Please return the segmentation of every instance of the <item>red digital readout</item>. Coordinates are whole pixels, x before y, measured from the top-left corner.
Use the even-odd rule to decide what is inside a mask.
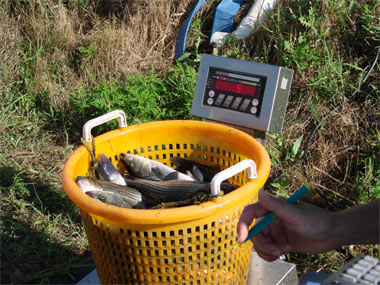
[[[242,84],[225,81],[220,80],[216,80],[215,85],[215,89],[241,94],[252,96],[254,96],[255,95],[256,87]]]

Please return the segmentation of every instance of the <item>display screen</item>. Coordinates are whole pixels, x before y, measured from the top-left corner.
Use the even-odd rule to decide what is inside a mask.
[[[247,95],[252,96],[254,96],[256,92],[256,87],[243,84],[239,83],[229,82],[228,81],[216,80],[215,83],[215,89],[230,92]]]

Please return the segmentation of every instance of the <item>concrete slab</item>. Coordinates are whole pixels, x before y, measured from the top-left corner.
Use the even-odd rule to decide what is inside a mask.
[[[86,285],[91,284],[93,285],[100,284],[100,281],[97,274],[96,269],[91,272],[85,277],[80,281],[76,284],[79,285]]]
[[[247,285],[256,285],[269,284],[273,285],[282,284],[289,284],[291,285],[298,284],[298,280],[296,268],[296,265],[285,261],[277,260],[272,262],[268,262],[259,257],[255,251],[252,251],[250,266]]]

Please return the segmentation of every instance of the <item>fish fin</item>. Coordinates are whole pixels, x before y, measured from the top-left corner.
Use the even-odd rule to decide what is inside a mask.
[[[153,165],[152,163],[151,170],[151,175],[150,180],[157,181],[161,181],[164,177],[164,175],[160,168],[156,165]]]
[[[202,173],[199,168],[195,165],[194,165],[192,169],[192,172],[191,172],[195,178],[199,181],[203,182],[204,181],[204,177]]]
[[[99,154],[100,159],[98,165],[97,169],[96,167],[96,172],[99,179],[102,179],[107,181],[111,181],[113,176],[117,175],[119,173],[115,166],[112,163],[108,157],[102,153]]]
[[[162,181],[177,180],[178,180],[178,172],[174,171],[175,172],[172,172],[165,176],[162,180]]]
[[[182,167],[186,169],[190,169],[193,164],[193,162],[191,160],[184,158],[174,156],[170,158],[170,161],[178,168]]]
[[[77,182],[81,180],[81,179],[85,179],[89,177],[83,176],[77,176],[75,180]]]
[[[194,181],[198,181],[191,172],[190,170],[187,170],[185,174],[186,175],[192,178]]]
[[[138,203],[131,208],[133,209],[145,209],[146,208],[144,203],[142,202],[140,202]]]

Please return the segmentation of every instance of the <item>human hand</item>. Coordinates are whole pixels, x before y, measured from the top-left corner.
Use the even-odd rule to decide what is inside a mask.
[[[247,238],[250,225],[253,219],[267,215],[270,211],[279,217],[261,232],[252,238],[255,249],[260,257],[268,261],[272,261],[278,258],[279,256],[289,252],[308,253],[319,253],[328,251],[334,249],[334,242],[331,236],[331,232],[334,227],[334,221],[333,214],[325,210],[306,203],[289,204],[282,198],[277,198],[267,194],[262,189],[259,193],[259,203],[249,205],[244,209],[237,226],[238,236],[238,241],[242,242]]]

